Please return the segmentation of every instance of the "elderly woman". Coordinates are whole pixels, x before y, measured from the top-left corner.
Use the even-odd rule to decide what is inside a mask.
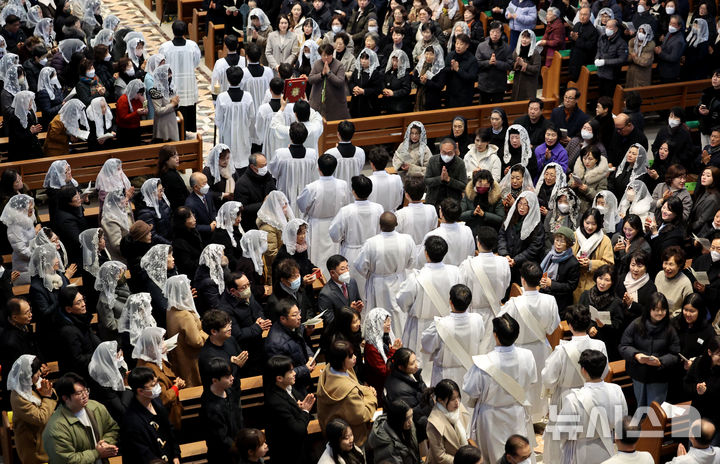
[[[70,142],[75,142],[79,140],[87,140],[89,133],[88,129],[89,125],[85,112],[85,107],[81,101],[76,99],[72,99],[62,106],[59,112],[51,122],[49,126],[43,149],[45,156],[60,156],[69,154],[69,146]]]
[[[657,273],[655,280],[655,285],[658,291],[664,295],[667,299],[668,307],[672,316],[677,315],[682,308],[683,299],[690,294],[694,292],[691,281],[682,271],[686,262],[684,250],[679,246],[671,246],[663,249],[661,257],[662,263],[662,271]]]
[[[136,197],[136,219],[143,221],[152,227],[152,239],[154,243],[160,243],[169,244],[172,237],[172,214],[169,201],[165,195],[163,187],[159,178],[152,178],[145,181],[142,186],[140,192],[142,199]]]
[[[264,56],[265,48],[269,35],[273,30],[273,29],[267,16],[263,10],[259,8],[253,8],[248,15],[247,32],[245,39],[246,43],[256,43],[260,48],[263,54],[262,64],[265,65],[267,62]]]
[[[107,249],[113,259],[124,262],[125,258],[122,255],[120,248],[121,240],[129,233],[131,225],[133,221],[132,211],[130,210],[127,195],[123,190],[113,190],[106,195],[100,222],[105,235]]]
[[[40,358],[26,353],[16,360],[7,374],[7,389],[10,393],[10,402],[12,409],[12,423],[17,452],[21,462],[25,464],[40,464],[48,461],[48,456],[44,449],[42,441],[42,434],[46,425],[54,411],[57,403],[57,397],[49,380],[42,378],[41,368],[42,364]]]
[[[684,60],[682,68],[681,80],[695,80],[707,78],[711,73],[706,69],[709,47],[716,45],[709,41],[710,37],[707,19],[695,18],[692,22],[689,33],[686,38],[687,45],[683,54]]]
[[[124,376],[128,371],[128,366],[124,359],[123,350],[119,348],[116,340],[102,342],[98,345],[93,354],[88,367],[89,376],[87,380],[92,399],[101,403],[106,407],[110,415],[118,422],[122,421],[128,402],[131,396],[131,392],[125,389]]]
[[[527,261],[540,262],[544,246],[544,231],[536,194],[529,191],[524,191],[518,197],[509,210],[507,215],[498,235],[498,255],[506,257],[511,268],[514,282],[520,282],[519,270],[523,263]]]
[[[553,234],[554,240],[553,247],[542,260],[541,265],[543,276],[540,282],[540,290],[553,296],[556,300],[560,315],[564,320],[565,309],[573,303],[573,293],[578,284],[580,276],[580,265],[573,252],[572,248],[575,243],[575,236],[573,230],[567,227],[561,227]]]
[[[172,73],[169,65],[165,64],[157,67],[153,75],[154,87],[149,90],[149,94],[152,102],[153,112],[153,140],[157,143],[179,140],[179,133],[176,113],[180,100],[173,85],[171,85]]]
[[[112,140],[116,136],[112,113],[104,97],[96,97],[91,101],[86,110],[86,114],[89,124],[88,151],[105,150],[113,148]]]
[[[382,91],[383,98],[382,103],[388,113],[404,113],[411,111],[411,102],[409,97],[411,86],[411,78],[409,72],[410,65],[409,60],[406,54],[403,50],[398,49],[393,51],[388,58],[384,76],[384,85]]]
[[[267,240],[268,246],[265,256],[265,265],[271,273],[272,266],[282,244],[282,232],[289,221],[295,218],[294,214],[284,194],[279,191],[272,191],[265,199],[262,206],[259,208],[256,222],[259,230],[268,232],[268,236]],[[271,274],[266,277],[266,283],[270,284],[272,280]]]
[[[414,111],[418,111],[433,110],[441,107],[442,96],[442,92],[445,86],[446,72],[443,49],[436,43],[425,48],[419,56],[418,62],[415,68],[412,72],[412,79],[417,89]]]
[[[298,218],[289,220],[282,233],[282,244],[273,263],[273,270],[272,274],[276,283],[277,279],[275,271],[277,264],[288,258],[292,258],[298,265],[301,276],[307,276],[315,271],[319,268],[310,261],[308,243],[307,239],[308,225],[304,220]]]
[[[169,337],[179,334],[177,347],[170,352],[169,356],[179,375],[186,380],[189,387],[202,385],[198,363],[198,356],[208,336],[202,329],[200,319],[195,307],[189,279],[184,274],[168,277],[165,290],[168,301],[167,332]]]
[[[653,39],[654,33],[652,27],[648,24],[643,24],[639,26],[635,37],[631,38],[628,44],[629,52],[628,59],[629,65],[627,73],[626,82],[626,87],[641,87],[651,85],[651,81],[652,65],[655,57],[654,52],[656,43]]]
[[[132,187],[128,178],[122,169],[122,161],[117,158],[109,158],[103,165],[96,179],[96,187],[98,194],[98,199],[100,206],[100,213],[102,217],[103,204],[106,197],[111,191],[120,190],[130,191],[129,196],[134,195],[134,187]]]
[[[233,198],[236,183],[240,177],[237,169],[233,169],[233,167],[230,163],[230,155],[231,151],[229,146],[221,143],[212,148],[204,160],[203,174],[207,177],[207,181],[210,186],[210,190],[217,193],[216,200],[216,205],[219,209],[221,203]]]
[[[216,217],[216,228],[211,237],[210,243],[223,245],[229,262],[229,269],[235,271],[238,267],[238,259],[243,257],[240,247],[240,243],[244,232],[240,224],[242,219],[242,213],[243,207],[241,203],[236,201],[228,201],[221,206]]]
[[[537,45],[543,47],[543,51],[545,55],[545,66],[550,67],[553,60],[555,50],[559,50],[564,47],[566,38],[564,25],[559,10],[554,7],[548,8],[546,17],[547,25],[543,36]]]
[[[130,290],[125,282],[125,272],[127,268],[123,263],[116,261],[108,261],[100,266],[95,283],[95,290],[100,293],[97,305],[98,321],[98,333],[102,340],[110,340],[117,339],[118,335],[118,320],[120,317],[126,300],[130,294]]]
[[[533,153],[528,133],[526,129],[522,126],[514,123],[506,132],[503,146],[502,161],[503,174],[507,174],[514,165],[519,164],[528,170],[530,175],[531,179],[536,179],[539,172],[538,167],[537,160]]]
[[[546,209],[546,214],[543,222],[545,233],[545,249],[548,250],[553,247],[554,239],[554,234],[562,227],[567,227],[574,231],[577,226],[578,209],[578,199],[573,190],[568,187],[563,187],[553,191]]]
[[[518,101],[536,97],[541,65],[541,54],[536,50],[537,42],[535,39],[535,34],[531,29],[526,29],[521,32],[514,52],[512,57],[514,76],[512,92],[512,101]]]
[[[117,138],[121,146],[135,146],[140,145],[141,137],[140,121],[143,116],[148,114],[144,83],[139,79],[134,79],[129,82],[124,94],[119,97],[117,101],[116,118],[118,130],[117,131]]]
[[[657,185],[652,193],[652,201],[650,211],[658,213],[667,199],[674,196],[679,197],[683,204],[683,219],[686,223],[692,211],[693,201],[691,196],[685,187],[686,175],[686,169],[682,165],[676,164],[671,164],[665,172],[664,182]]]
[[[7,234],[8,240],[12,248],[12,270],[20,273],[20,276],[14,281],[14,285],[23,285],[30,282],[30,275],[28,271],[28,266],[32,252],[30,248],[30,244],[34,237],[36,232],[40,229],[41,225],[34,226],[35,220],[35,213],[34,200],[30,196],[23,194],[17,194],[8,201],[0,216],[0,220],[7,228]]]
[[[407,127],[403,143],[397,149],[393,157],[393,166],[400,175],[404,178],[408,174],[424,175],[432,153],[428,146],[426,133],[424,125],[418,121],[413,121]]]

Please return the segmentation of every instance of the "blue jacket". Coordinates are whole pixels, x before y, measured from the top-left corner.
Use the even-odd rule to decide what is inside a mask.
[[[548,146],[544,143],[535,148],[535,154],[537,162],[537,170],[539,175],[546,164],[549,164],[554,162],[560,164],[566,173],[568,170],[568,155],[566,150],[560,143],[556,143],[555,145],[551,150],[551,156],[549,160],[545,160],[545,153]]]
[[[296,375],[296,388],[303,390],[310,384],[310,372],[306,364],[313,353],[302,336],[300,330],[292,331],[285,327],[278,321],[273,324],[265,341],[265,350],[267,358],[277,355],[284,355],[290,357],[292,361]]]
[[[505,13],[507,19],[512,7],[517,8],[514,12],[519,16],[513,19],[509,19],[510,30],[521,31],[527,29],[534,30],[537,20],[537,7],[532,0],[512,0]]]

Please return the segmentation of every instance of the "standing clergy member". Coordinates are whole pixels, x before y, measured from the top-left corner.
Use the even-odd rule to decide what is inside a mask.
[[[492,320],[501,313],[500,302],[510,284],[511,278],[511,271],[506,258],[494,255],[492,251],[497,245],[497,230],[487,226],[483,226],[478,229],[477,238],[478,256],[468,257],[459,267],[461,282],[471,288],[473,299],[470,310],[483,316],[486,326],[486,335],[479,350],[481,354],[489,353],[494,347],[494,341],[492,337]]]
[[[405,323],[406,315],[401,313],[396,301],[396,295],[401,283],[405,280],[406,270],[412,268],[414,263],[415,243],[409,235],[396,232],[397,221],[395,215],[389,212],[385,212],[380,216],[379,223],[381,232],[365,242],[354,264],[355,268],[366,280],[366,304],[371,308],[379,307],[387,309],[391,314],[394,333],[401,333]]]
[[[195,42],[183,38],[187,31],[187,24],[183,21],[177,20],[173,22],[172,29],[174,37],[171,41],[166,42],[159,48],[159,52],[165,56],[166,63],[170,66],[180,100],[178,109],[184,117],[185,129],[193,133],[197,131],[196,122],[196,104],[198,100],[198,87],[195,70],[200,65],[201,55],[199,47]]]
[[[219,94],[228,90],[229,86],[226,74],[227,69],[237,66],[243,68],[247,65],[245,57],[240,55],[237,50],[239,44],[237,35],[230,34],[225,36],[224,43],[227,52],[226,56],[217,60],[214,65],[212,73],[211,80],[213,87],[213,93]]]
[[[344,206],[330,223],[329,235],[333,242],[340,244],[340,254],[346,257],[350,266],[350,274],[357,282],[362,300],[365,296],[365,277],[356,270],[354,264],[364,243],[371,237],[379,233],[379,220],[383,210],[382,206],[367,200],[372,190],[372,183],[369,178],[361,174],[353,177],[351,182],[353,194],[355,199],[354,203]]]
[[[370,178],[373,184],[372,194],[370,195],[369,200],[381,204],[385,211],[395,212],[402,203],[403,197],[403,188],[402,181],[399,175],[393,174],[389,174],[385,169],[391,158],[384,147],[379,147],[371,150],[368,157],[372,171]]]
[[[475,242],[473,238],[472,230],[463,222],[459,222],[461,213],[460,202],[452,198],[446,198],[440,202],[439,212],[440,226],[426,234],[425,239],[430,236],[441,236],[448,244],[452,244],[452,249],[450,249],[443,260],[444,263],[459,266],[467,257],[475,255]]]
[[[217,99],[216,110],[216,124],[219,135],[219,141],[229,146],[231,151],[231,159],[233,163],[234,169],[246,168],[249,164],[248,160],[251,152],[251,141],[256,139],[255,124],[255,109],[252,96],[247,92],[241,89],[241,83],[245,72],[239,67],[235,66],[229,68],[226,72],[228,82],[230,87],[227,91],[220,94]]]
[[[261,145],[261,152],[271,158],[277,149],[282,148],[274,137],[270,127],[272,119],[280,110],[282,93],[284,89],[284,80],[278,77],[274,77],[270,82],[269,90],[271,95],[271,99],[258,107],[256,114],[255,128],[258,141],[256,143]]]
[[[252,96],[254,108],[256,113],[262,103],[266,93],[269,88],[270,82],[273,78],[274,74],[271,68],[260,64],[260,60],[262,53],[259,45],[255,43],[249,43],[246,47],[246,54],[248,61],[246,69],[248,74],[242,82],[242,88]]]
[[[470,437],[474,438],[482,453],[483,462],[492,463],[498,462],[505,455],[505,444],[508,437],[515,434],[534,438],[532,423],[528,411],[530,404],[526,392],[539,380],[532,351],[513,345],[520,331],[519,323],[507,313],[495,318],[492,323],[496,346],[490,354],[473,356],[474,364],[464,377],[462,390],[468,394],[472,400],[477,401],[473,414]],[[534,453],[530,459],[535,464]]]
[[[600,464],[615,454],[614,443],[614,431],[621,423],[628,410],[625,398],[620,385],[604,382],[603,378],[607,364],[607,358],[602,352],[590,349],[582,352],[579,361],[585,383],[582,388],[572,389],[564,398],[558,419],[563,418],[559,432],[562,442],[562,458],[559,462],[566,464],[582,463],[587,464]],[[563,430],[573,430],[569,434]]]
[[[329,257],[339,252],[339,246],[330,239],[329,228],[332,221],[342,207],[350,203],[349,190],[346,181],[333,177],[338,163],[336,158],[326,152],[318,160],[319,179],[308,184],[305,187],[297,198],[297,207],[299,211],[308,220],[308,241],[309,245],[310,261],[319,265],[325,276],[329,276],[326,262]]]
[[[422,333],[432,322],[436,317],[449,315],[448,295],[452,287],[460,282],[460,275],[457,267],[453,265],[445,265],[442,261],[448,250],[448,244],[442,237],[429,236],[424,243],[426,264],[421,269],[409,271],[407,279],[402,283],[397,294],[397,303],[401,310],[406,313],[408,318],[402,333],[403,346],[411,349],[418,355],[423,366],[427,366],[429,361],[428,353],[420,353]]]
[[[476,354],[481,343],[486,334],[484,316],[466,311],[472,302],[472,294],[469,288],[462,284],[456,284],[450,290],[450,314],[443,317],[436,316],[427,329],[422,332],[422,349],[424,353],[428,353],[432,362],[432,373],[430,386],[435,386],[441,379],[451,379],[461,386],[464,376],[473,365],[472,356]],[[469,404],[469,398],[465,395],[463,404]]]
[[[529,349],[533,354],[537,368],[541,372],[551,351],[546,335],[552,334],[559,325],[560,321],[557,304],[553,296],[542,294],[538,291],[540,279],[542,278],[542,271],[537,263],[527,261],[521,266],[521,281],[524,291],[522,295],[510,299],[502,308],[502,312],[510,315],[518,321],[520,328],[517,342],[518,346]],[[542,398],[541,382],[537,382],[531,389],[527,390],[527,396],[532,406],[531,411],[533,423],[541,422],[548,411],[547,398]]]
[[[438,221],[437,212],[434,206],[426,204],[422,201],[426,188],[424,180],[422,176],[414,176],[406,176],[404,184],[404,196],[408,203],[407,207],[400,209],[396,214],[398,221],[398,226],[397,230],[401,233],[411,234],[417,246],[422,245],[424,237],[431,231],[438,227]]]
[[[277,188],[286,195],[295,215],[299,217],[299,209],[297,203],[297,198],[305,186],[318,179],[318,173],[316,169],[318,158],[317,151],[303,145],[308,136],[308,131],[305,125],[294,121],[290,126],[290,133],[291,144],[286,148],[279,148],[274,155],[268,166],[269,170],[277,180]]]
[[[293,104],[292,111],[295,117],[286,113],[287,102],[282,98],[280,110],[276,113],[271,122],[270,128],[272,135],[277,141],[279,147],[287,147],[290,143],[290,124],[294,121],[299,122],[306,126],[308,133],[304,146],[318,151],[318,140],[322,134],[324,128],[322,117],[317,111],[311,109],[309,103],[305,100],[300,100]]]
[[[335,147],[325,151],[338,159],[338,167],[335,176],[346,181],[350,187],[352,177],[360,175],[365,163],[365,153],[363,149],[352,144],[352,138],[355,132],[355,125],[350,121],[344,120],[339,123],[337,129],[338,142]]]

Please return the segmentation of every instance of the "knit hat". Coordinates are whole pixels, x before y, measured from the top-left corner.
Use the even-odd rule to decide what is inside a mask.
[[[561,235],[566,238],[566,239],[570,245],[574,244],[575,240],[575,235],[573,231],[569,228],[565,226],[561,226],[554,234],[555,236],[557,235]],[[131,228],[131,232],[132,234],[132,230]]]
[[[136,220],[130,228],[129,234],[134,241],[138,241],[142,238],[148,233],[152,230],[152,225],[149,225],[145,222],[141,220]]]

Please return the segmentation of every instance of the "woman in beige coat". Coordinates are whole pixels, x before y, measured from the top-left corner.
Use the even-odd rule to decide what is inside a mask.
[[[268,271],[265,276],[267,285],[272,285],[272,265],[279,251],[283,244],[282,239],[282,232],[289,221],[295,218],[294,214],[284,193],[278,190],[269,193],[265,199],[257,214],[256,224],[259,230],[267,232],[267,249],[264,254],[265,262]]]
[[[149,91],[154,110],[153,133],[153,139],[163,142],[179,140],[179,133],[176,115],[176,111],[179,104],[179,97],[176,93],[174,88],[171,84],[172,72],[168,64],[157,67],[154,73],[154,87]]]
[[[176,348],[169,352],[169,358],[178,375],[185,380],[188,387],[193,387],[202,385],[198,364],[199,353],[208,336],[202,329],[200,318],[195,308],[190,282],[186,275],[178,275],[167,278],[166,289],[166,294],[168,301],[167,324],[167,334],[169,338],[178,335]]]
[[[638,29],[636,36],[630,40],[628,45],[629,51],[628,59],[629,65],[626,80],[626,88],[646,86],[651,85],[651,80],[652,68],[654,57],[655,42],[653,40],[653,31],[649,24],[642,24]]]
[[[580,295],[586,290],[591,288],[595,285],[594,272],[605,264],[614,265],[614,254],[610,239],[605,233],[603,227],[603,216],[597,208],[592,208],[585,211],[575,232],[575,242],[571,248],[580,265],[580,277],[579,282],[573,294],[575,302],[579,301]]]
[[[459,448],[468,444],[467,429],[467,413],[461,402],[461,394],[457,383],[450,379],[443,379],[432,389],[436,402],[427,422],[428,452],[426,464],[453,464],[454,456]]]
[[[335,418],[340,418],[346,421],[352,429],[355,444],[362,447],[366,440],[369,432],[368,428],[371,420],[377,409],[377,393],[373,387],[363,386],[358,381],[354,370],[356,356],[353,352],[352,344],[343,340],[336,340],[325,355],[329,365],[323,371],[319,379],[317,391],[317,402],[318,418],[321,429],[325,429],[329,421]]]
[[[287,16],[280,16],[278,23],[278,30],[270,32],[267,38],[265,50],[265,57],[270,68],[277,72],[278,66],[282,63],[294,64],[297,58],[299,50],[298,38],[294,32],[289,30],[289,21]]]
[[[42,441],[42,434],[46,425],[54,411],[57,403],[57,398],[49,381],[41,378],[41,360],[33,355],[26,354],[17,359],[13,365],[8,375],[7,388],[10,392],[10,401],[12,408],[12,421],[17,452],[23,464],[38,464],[48,462],[48,456],[44,449]],[[40,388],[35,386],[40,380]]]

